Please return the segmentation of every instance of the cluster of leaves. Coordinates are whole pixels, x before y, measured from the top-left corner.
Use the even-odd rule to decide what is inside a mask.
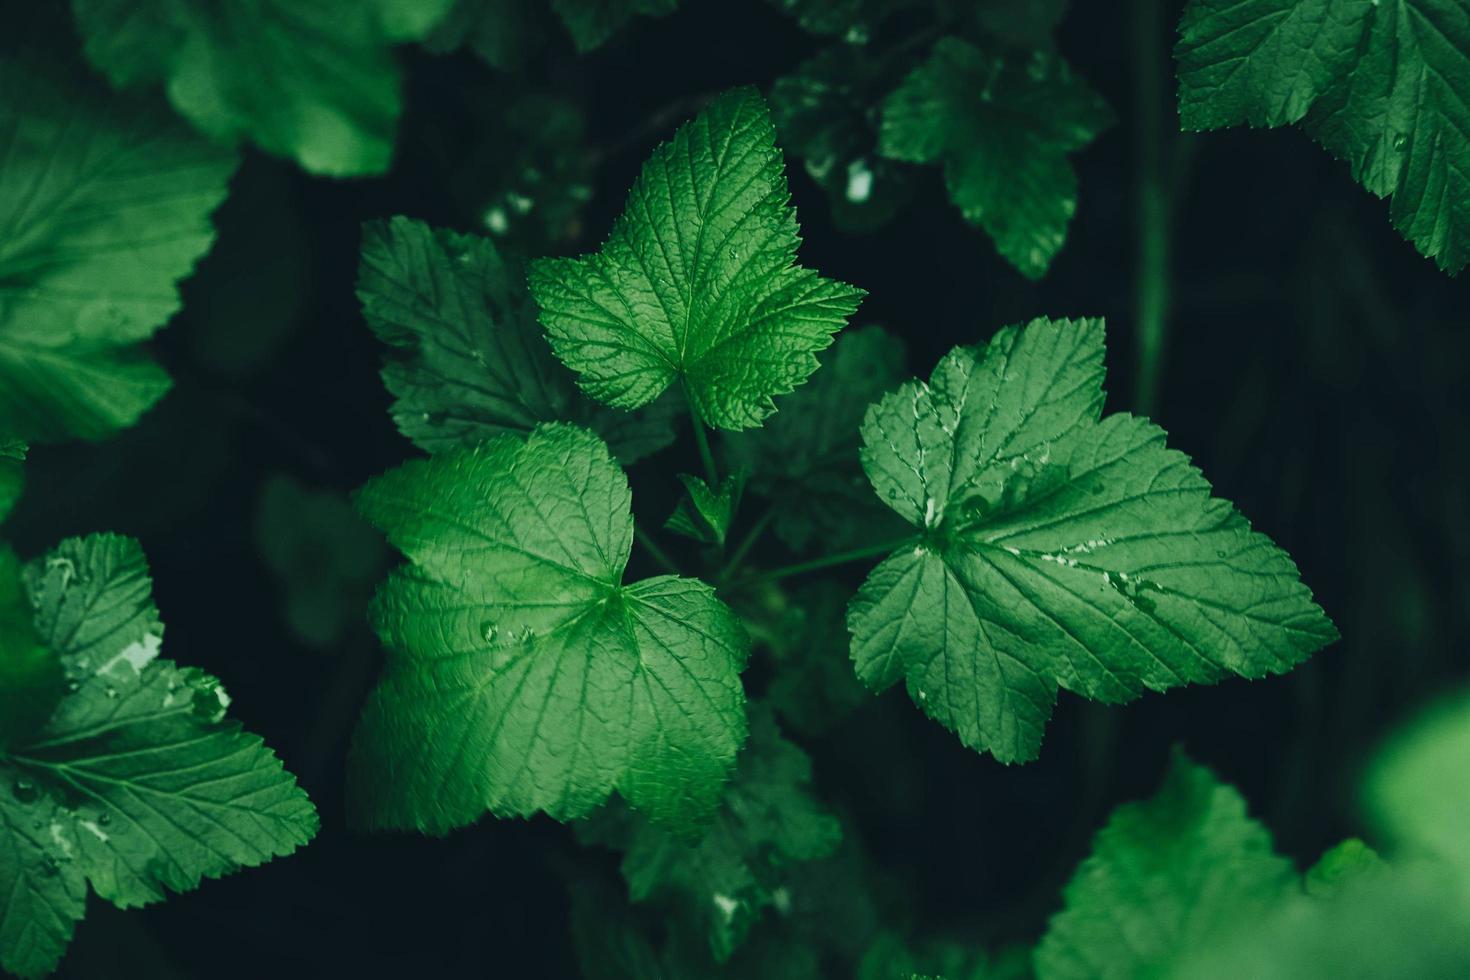
[[[1053,47],[1061,3],[1002,0],[772,0],[828,46],[762,96],[750,88],[720,94],[649,158],[599,252],[526,261],[516,241],[546,252],[575,239],[589,171],[580,110],[554,95],[507,88],[507,129],[524,135],[488,155],[496,186],[462,193],[494,240],[397,217],[365,228],[358,288],[365,320],[390,351],[383,374],[399,430],[427,455],[368,483],[356,508],[407,559],[378,590],[369,614],[389,657],[355,737],[349,776],[352,811],[364,826],[442,833],[490,815],[579,819],[582,839],[618,849],[633,909],[577,902],[574,927],[588,976],[820,976],[829,953],[878,976],[1295,975],[1303,963],[1362,964],[1370,935],[1423,976],[1466,967],[1464,804],[1433,773],[1465,766],[1465,706],[1448,708],[1373,769],[1368,799],[1393,861],[1350,841],[1298,877],[1231,789],[1180,755],[1158,797],[1115,814],[1035,953],[877,934],[860,843],[814,792],[810,759],[785,735],[823,732],[868,696],[903,681],[917,707],[975,749],[1008,763],[1035,758],[1059,688],[1110,704],[1180,685],[1285,672],[1336,637],[1287,555],[1246,523],[1149,421],[1103,411],[1104,328],[1100,320],[1035,320],[948,353],[925,381],[908,379],[904,346],[876,325],[842,332],[865,293],[803,267],[777,134],[827,193],[838,225],[876,229],[910,201],[920,164],[939,164],[951,201],[1024,276],[1041,277],[1063,245],[1079,194],[1070,159],[1112,124],[1110,109]],[[32,11],[0,47],[0,518],[18,498],[27,444],[103,437],[135,422],[170,386],[141,345],[179,308],[178,284],[206,251],[242,143],[332,177],[382,174],[390,167],[403,94],[397,46],[472,50],[496,69],[515,70],[563,35],[580,52],[602,45],[636,16],[670,14],[678,0],[328,0],[72,0],[84,58],[52,50],[55,11]],[[91,891],[126,908],[292,851],[316,833],[316,812],[271,752],[230,720],[219,680],[158,658],[162,631],[140,545],[124,537],[71,538],[31,563],[0,551],[0,967],[27,977],[55,968]],[[1395,226],[1450,271],[1465,265],[1468,20],[1451,0],[1191,0],[1179,30],[1180,108],[1185,128],[1300,123],[1391,205]],[[266,488],[259,516],[265,551],[300,639],[323,646],[347,629],[385,554],[341,499],[283,481]],[[703,578],[683,573],[635,522],[625,466],[672,445],[684,415],[705,472],[679,475],[684,492],[664,527],[697,543]],[[835,581],[777,589],[788,573],[881,558],[854,597]],[[767,529],[798,560],[785,568],[749,568]],[[635,539],[673,574],[625,581]],[[755,648],[773,676],[750,702],[741,676]],[[891,45],[872,40],[895,23],[914,28]]]
[[[1041,278],[1061,248],[1077,204],[1077,180],[1068,155],[1084,148],[1112,124],[1111,109],[1051,46],[1050,32],[1061,12],[1058,4],[1021,5],[996,0],[967,4],[859,0],[848,4],[782,3],[811,32],[842,37],[772,87],[773,109],[785,143],[828,194],[836,224],[853,231],[872,230],[887,222],[909,202],[915,180],[907,164],[941,164],[949,197],[967,221],[985,230],[1002,256],[1028,278]],[[882,51],[869,46],[874,29],[890,19],[911,20],[923,6],[931,22]]]
[[[793,915],[789,866],[830,855],[840,828],[808,795],[806,758],[779,736],[773,713],[808,731],[852,708],[862,683],[879,690],[905,678],[916,704],[971,746],[1009,762],[1035,757],[1058,686],[1111,703],[1170,686],[1285,671],[1336,636],[1285,555],[1220,499],[1156,426],[1124,414],[1102,418],[1102,322],[1037,320],[946,356],[929,381],[901,383],[903,348],[876,327],[852,332],[820,357],[863,294],[794,264],[798,236],[768,109],[752,89],[720,96],[649,158],[599,253],[520,264],[487,239],[442,232],[404,218],[367,228],[358,290],[369,324],[394,349],[384,372],[400,428],[430,454],[367,484],[357,505],[408,560],[378,592],[371,613],[390,658],[357,732],[351,768],[354,809],[365,825],[442,833],[484,815],[592,818],[582,837],[621,849],[631,898],[681,909],[682,933],[653,958],[667,971],[691,949],[734,972],[775,969],[766,956],[811,958],[802,944],[769,946],[755,923]],[[660,449],[674,437],[668,403],[686,402],[705,476],[681,475],[687,492],[666,526],[703,544],[717,587],[681,575],[623,582],[635,536],[627,482],[616,461]],[[795,552],[849,529],[857,557],[886,557],[847,607],[850,647],[830,643],[842,591],[810,591],[811,646],[777,640],[793,625],[779,595],[760,592],[761,574],[738,574],[749,545],[768,525]],[[768,703],[747,705],[740,677],[754,632],[778,659]],[[726,556],[746,485],[770,505]],[[896,539],[874,544],[885,510]],[[727,432],[715,452],[705,427]]]

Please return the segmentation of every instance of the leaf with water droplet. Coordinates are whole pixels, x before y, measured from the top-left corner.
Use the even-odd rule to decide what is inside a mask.
[[[1245,124],[1256,126],[1300,125],[1310,136],[1351,167],[1354,178],[1375,195],[1392,198],[1389,215],[1396,230],[1445,270],[1457,274],[1470,260],[1470,108],[1464,81],[1470,77],[1470,20],[1459,0],[1407,0],[1391,3],[1374,0],[1191,0],[1183,12],[1175,54],[1179,68],[1179,113],[1184,130],[1202,130]]]
[[[195,668],[180,668],[156,657],[161,632],[145,561],[136,542],[111,534],[64,541],[49,555],[28,564],[25,573],[37,634],[71,672],[72,680],[44,724],[0,750],[0,782],[10,782],[11,793],[0,794],[0,967],[28,976],[53,969],[81,915],[87,884],[103,899],[127,908],[160,900],[168,893],[191,890],[205,877],[218,877],[290,852],[315,835],[316,811],[270,750],[223,715],[229,702],[217,680]]]
[[[1162,430],[1126,413],[1102,418],[1103,328],[1101,321],[1038,321],[1001,330],[984,348],[957,348],[939,363],[928,382],[910,382],[871,407],[863,427],[863,462],[875,490],[925,536],[926,547],[898,549],[873,571],[848,609],[852,656],[860,678],[877,691],[903,680],[924,712],[956,732],[965,744],[1009,762],[1034,758],[1059,686],[1097,701],[1118,702],[1177,685],[1285,672],[1336,636],[1288,557],[1212,491],[1185,456],[1167,448]]]
[[[359,508],[410,560],[381,586],[372,608],[373,623],[388,650],[388,665],[359,725],[350,762],[349,791],[355,818],[368,826],[445,832],[484,815],[525,816],[541,811],[563,820],[585,815],[616,790],[633,805],[678,832],[697,834],[714,809],[746,730],[740,676],[748,640],[733,614],[705,583],[669,575],[624,584],[633,533],[628,484],[601,439],[574,425],[539,426],[526,440],[510,435],[408,464],[372,481],[359,492]]]

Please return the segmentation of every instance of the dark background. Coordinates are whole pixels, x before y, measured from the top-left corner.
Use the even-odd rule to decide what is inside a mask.
[[[1108,806],[1151,792],[1176,741],[1237,786],[1299,863],[1356,828],[1352,788],[1362,754],[1387,727],[1464,672],[1469,546],[1465,283],[1446,277],[1391,229],[1386,208],[1301,132],[1240,130],[1168,139],[1185,162],[1171,244],[1173,307],[1158,419],[1224,495],[1291,554],[1345,638],[1287,677],[1180,690],[1101,710],[1063,692],[1039,762],[1009,769],[970,751],[890,691],[828,737],[810,743],[820,793],[849,812],[877,866],[908,888],[903,915],[928,927],[997,941],[1035,937]],[[343,494],[416,452],[393,428],[378,373],[382,349],[361,320],[353,290],[360,222],[399,213],[475,231],[478,219],[444,175],[443,153],[508,139],[482,107],[498,76],[469,54],[440,57],[405,49],[409,85],[397,165],[383,180],[311,180],[289,164],[248,151],[218,220],[218,245],[184,287],[185,307],[154,345],[177,388],[135,428],[101,444],[35,448],[25,498],[7,530],[25,556],[67,535],[109,529],[139,537],[151,561],[169,656],[218,674],[234,698],[233,714],[274,746],[322,809],[323,833],[296,856],[213,883],[152,909],[120,913],[93,901],[64,969],[71,976],[573,976],[564,870],[572,861],[615,875],[613,855],[578,851],[569,830],[546,819],[484,822],[441,841],[347,830],[342,790],[345,743],[380,652],[359,618],[327,651],[295,640],[253,530],[264,482],[278,474]],[[836,232],[821,192],[795,164],[790,179],[805,238],[801,262],[871,291],[855,323],[880,322],[906,339],[918,375],[954,344],[984,340],[999,326],[1038,315],[1103,315],[1109,323],[1109,410],[1128,409],[1134,385],[1135,43],[1119,5],[1078,3],[1057,34],[1058,48],[1116,108],[1120,123],[1076,158],[1082,198],[1065,248],[1040,284],[1024,281],[950,205],[932,168],[913,206],[876,235]],[[563,38],[530,64],[526,77],[584,104],[597,169],[576,252],[597,246],[647,152],[679,122],[665,108],[737,83],[768,85],[819,47],[792,22],[758,0],[690,0],[667,20],[638,20],[607,48],[577,59]],[[635,508],[660,524],[683,445],[634,469]],[[1167,47],[1178,11],[1164,10],[1157,33]]]

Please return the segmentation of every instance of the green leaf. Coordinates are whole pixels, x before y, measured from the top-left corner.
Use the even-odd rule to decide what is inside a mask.
[[[1181,122],[1187,131],[1235,125],[1274,126],[1296,123],[1352,169],[1354,178],[1378,197],[1392,197],[1391,220],[1400,233],[1447,272],[1456,273],[1470,260],[1470,26],[1463,4],[1457,0],[1193,0],[1184,10],[1177,49]]]
[[[32,609],[22,581],[20,561],[8,546],[0,546],[0,756],[7,746],[27,737],[47,721],[61,698],[66,683],[60,658],[40,640],[32,620]]]
[[[1035,952],[1034,963],[1039,980],[1070,978],[1121,978],[1153,975],[1180,953],[1206,945],[1224,924],[1267,908],[1298,888],[1292,864],[1274,853],[1269,832],[1249,817],[1240,794],[1177,751],[1163,786],[1152,799],[1118,807],[1093,842],[1092,851],[1064,890],[1064,909],[1055,915]]]
[[[27,455],[27,446],[21,441],[0,437],[0,522],[7,517],[22,493],[24,478],[22,465]]]
[[[601,252],[576,259],[541,259],[530,266],[530,285],[557,356],[575,372],[583,389],[602,402],[620,408],[639,408],[679,381],[702,420],[721,429],[754,427],[775,410],[771,397],[791,391],[816,369],[815,355],[855,310],[864,292],[794,265],[798,235],[770,117],[757,91],[742,87],[720,97],[651,156]]]
[[[700,581],[666,575],[623,585],[633,532],[628,483],[600,440],[575,426],[538,427],[527,440],[504,435],[476,447],[407,464],[366,484],[359,496],[360,509],[410,560],[381,587],[373,607],[374,624],[389,651],[388,667],[367,706],[354,747],[350,788],[359,820],[370,826],[442,833],[489,813],[523,817],[541,810],[562,821],[587,814],[616,790],[635,807],[669,828],[693,833],[712,814],[746,731],[740,674],[748,643],[733,613]]]
[[[1112,113],[1106,104],[1057,54],[1039,49],[1028,54],[987,52],[959,38],[947,37],[937,42],[929,62],[914,71],[884,103],[880,151],[891,158],[918,163],[943,162],[948,193],[967,221],[985,229],[1002,255],[1028,278],[1040,278],[1062,246],[1077,203],[1077,179],[1068,155],[1085,147],[1113,123]]]
[[[79,72],[68,73],[64,59],[22,55],[0,58],[0,134],[0,256],[0,440],[54,441],[72,437],[99,438],[135,422],[170,387],[167,375],[135,345],[155,332],[179,307],[176,282],[186,276],[214,239],[209,215],[223,198],[234,163],[233,155],[200,139],[158,107],[115,95]]]
[[[380,536],[357,512],[342,493],[308,488],[289,476],[278,473],[265,482],[258,502],[254,535],[258,552],[279,586],[286,623],[294,637],[313,647],[328,648],[337,644],[349,629],[365,622],[368,599],[386,563],[386,551]]]
[[[1308,895],[1320,898],[1329,897],[1338,893],[1345,887],[1358,881],[1362,876],[1376,874],[1384,870],[1387,866],[1374,850],[1359,838],[1349,838],[1327,851],[1307,873],[1304,879],[1304,887]]]
[[[802,158],[806,172],[821,186],[827,196],[834,224],[842,230],[858,233],[873,231],[885,224],[909,203],[914,189],[913,168],[878,155],[877,104],[902,74],[906,62],[886,57],[874,57],[864,47],[842,43],[825,50],[773,84],[771,91],[772,114],[782,143],[790,154]]]
[[[767,708],[750,712],[750,742],[740,756],[737,772],[726,792],[711,828],[696,843],[685,842],[644,819],[634,818],[623,828],[600,833],[596,818],[585,837],[626,851],[621,867],[634,902],[660,899],[697,916],[716,962],[726,962],[745,939],[752,925],[771,911],[791,906],[788,866],[831,856],[841,842],[841,826],[814,799],[810,790],[811,762],[803,751],[783,738]]]
[[[578,392],[571,374],[555,360],[536,319],[519,264],[503,255],[491,240],[433,228],[421,222],[399,217],[365,226],[357,293],[372,331],[396,350],[382,374],[395,401],[391,412],[401,432],[430,454],[472,445],[507,432],[526,433],[542,422],[571,421],[590,426],[607,440],[620,460],[630,462],[672,443],[677,405],[666,399],[637,414],[598,405]]]
[[[867,405],[897,386],[905,376],[903,343],[874,325],[844,332],[820,357],[821,367],[809,383],[777,402],[778,411],[761,428],[725,436],[724,452],[731,465],[751,472],[750,489],[773,502],[773,530],[789,547],[800,552],[819,540],[827,550],[836,551],[896,536],[903,528],[871,493],[862,474],[859,457],[860,427]]]
[[[162,634],[142,553],[135,541],[110,535],[67,540],[25,570],[39,637],[62,657],[69,690],[44,726],[0,755],[0,881],[0,966],[23,976],[38,976],[55,968],[83,911],[87,884],[102,899],[124,908],[160,901],[169,893],[193,889],[205,877],[216,877],[290,853],[313,837],[319,825],[314,808],[270,750],[224,715],[229,701],[216,679],[157,658]]]
[[[1220,499],[1183,454],[1166,448],[1162,429],[1125,413],[1102,418],[1103,326],[1100,320],[1038,321],[1001,330],[984,348],[956,348],[939,363],[928,383],[910,382],[870,408],[863,428],[865,469],[880,498],[921,533],[915,545],[896,550],[872,572],[849,608],[852,656],[860,679],[877,691],[903,679],[917,704],[971,747],[1008,762],[1035,758],[1058,685],[1090,699],[1113,703],[1187,683],[1210,683],[1232,675],[1255,678],[1286,671],[1337,636],[1287,556]]]
[[[247,139],[267,152],[293,159],[310,173],[338,176],[378,174],[388,170],[401,103],[401,79],[392,44],[423,38],[447,12],[452,0],[316,0],[310,4],[281,0],[73,0],[73,8],[88,58],[118,88],[162,84],[173,107],[203,133],[228,144]]]
[[[551,0],[551,5],[570,35],[578,51],[587,52],[603,45],[627,24],[636,15],[656,17],[669,15],[677,9],[680,0]]]
[[[724,547],[726,535],[737,511],[746,479],[744,470],[727,475],[714,490],[701,478],[681,473],[679,477],[687,491],[665,524],[666,529],[704,543]]]
[[[1362,791],[1367,817],[1405,855],[1424,857],[1458,869],[1470,891],[1470,836],[1465,821],[1470,809],[1470,711],[1470,692],[1461,692],[1437,704],[1388,740],[1376,755],[1365,776]]]

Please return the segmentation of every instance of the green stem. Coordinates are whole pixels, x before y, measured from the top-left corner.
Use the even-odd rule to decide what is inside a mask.
[[[755,522],[731,554],[719,576],[721,581],[728,581],[738,569],[749,552],[762,535],[774,517],[775,509],[773,505],[765,511]]]
[[[881,556],[916,542],[918,537],[912,535],[903,538],[834,554],[804,562],[781,567],[752,575],[731,584],[737,588],[786,578],[831,567]]]
[[[1136,181],[1137,229],[1135,283],[1137,336],[1137,357],[1134,408],[1139,414],[1153,415],[1158,411],[1159,393],[1166,350],[1170,295],[1169,242],[1171,227],[1171,194],[1165,166],[1165,131],[1167,54],[1164,48],[1163,13],[1160,0],[1135,0],[1133,9],[1134,81],[1136,140]]]
[[[717,468],[704,423],[700,417],[693,400],[689,397],[686,388],[686,402],[688,406],[698,450],[706,473],[707,482],[711,490],[715,490],[719,484]]]
[[[635,524],[635,539],[654,560],[669,573],[676,575],[681,574],[678,566],[656,541],[651,535]]]

